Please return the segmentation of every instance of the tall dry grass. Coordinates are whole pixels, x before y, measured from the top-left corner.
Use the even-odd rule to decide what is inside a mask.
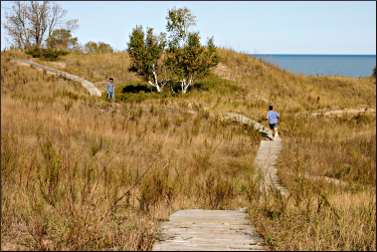
[[[358,251],[365,250],[370,251],[376,250],[376,149],[375,130],[376,124],[375,115],[359,115],[336,118],[303,118],[298,122],[286,122],[286,126],[289,130],[288,136],[284,141],[284,146],[278,165],[278,173],[283,183],[291,193],[290,197],[284,201],[278,197],[265,198],[261,195],[260,200],[252,201],[251,215],[257,224],[259,230],[274,249],[281,250],[345,250]],[[322,179],[314,180],[310,176],[324,176],[339,180],[345,184],[329,183]]]
[[[151,248],[159,220],[166,219],[172,211],[183,208],[204,208],[219,209],[240,207],[243,203],[250,177],[254,171],[251,164],[255,154],[259,138],[253,130],[226,123],[215,116],[211,116],[198,106],[195,114],[187,113],[187,101],[163,99],[136,103],[112,104],[100,99],[91,97],[76,83],[60,80],[29,68],[12,65],[6,58],[2,57],[1,105],[2,109],[1,127],[2,221],[2,249],[43,250],[97,250],[101,249],[146,250]]]
[[[226,50],[220,50],[222,66],[215,72],[244,88],[243,95],[236,94],[232,100],[232,106],[239,99],[241,106],[230,108],[229,104],[221,103],[220,109],[234,109],[263,122],[267,105],[272,102],[281,115],[280,131],[285,144],[278,165],[278,173],[284,186],[289,189],[291,196],[286,201],[277,194],[267,198],[256,191],[250,199],[250,216],[272,250],[376,250],[376,193],[375,189],[376,179],[376,148],[375,135],[376,119],[374,114],[364,114],[325,118],[295,117],[295,113],[332,109],[370,107],[376,108],[376,99],[375,78],[317,77],[307,77],[290,73],[260,60]],[[324,176],[345,182],[347,186],[337,186],[321,180],[314,180],[309,177]]]
[[[371,189],[375,182],[375,144],[374,137],[375,117],[364,115],[334,119],[295,118],[295,113],[323,109],[367,106],[375,108],[375,78],[307,77],[295,75],[254,58],[220,48],[221,65],[209,76],[200,82],[186,95],[135,94],[133,98],[127,93],[123,101],[112,104],[100,99],[89,97],[84,89],[76,83],[61,80],[29,68],[13,66],[9,61],[10,56],[24,57],[23,53],[1,54],[1,124],[2,224],[2,249],[70,249],[74,250],[97,249],[147,250],[151,248],[159,221],[167,218],[171,212],[181,208],[201,208],[224,209],[249,205],[251,216],[258,229],[272,249],[335,249],[375,250],[375,190]],[[256,191],[253,175],[256,171],[252,166],[259,138],[253,130],[224,122],[215,115],[227,111],[238,111],[262,122],[268,103],[273,103],[282,116],[280,130],[285,142],[279,165],[279,175],[293,195],[287,202],[278,197],[265,198]],[[119,86],[143,81],[127,71],[129,60],[126,53],[87,55],[72,54],[63,57],[64,70],[82,76],[104,89],[104,81],[111,75]],[[332,186],[319,181],[306,180],[303,173],[333,177],[349,182],[352,186],[345,188]]]
[[[367,77],[363,78],[355,78],[324,76],[307,76],[291,73],[259,59],[245,55],[240,54],[230,50],[219,49],[221,66],[215,72],[225,78],[231,76],[230,80],[238,85],[243,91],[233,96],[231,101],[241,104],[234,108],[242,112],[247,113],[255,118],[260,117],[261,111],[265,111],[269,103],[274,104],[279,111],[287,114],[291,114],[304,111],[357,107],[363,106],[370,107],[376,107],[375,97],[376,93],[375,86],[375,79]],[[223,102],[219,109],[226,109],[228,105]]]
[[[219,48],[220,65],[212,70],[213,74],[198,83],[193,89],[190,95],[178,97],[189,102],[199,102],[211,111],[220,112],[231,110],[241,112],[255,118],[262,119],[267,106],[272,103],[284,114],[293,114],[299,112],[327,109],[337,109],[357,107],[376,107],[375,97],[376,93],[375,86],[375,78],[366,77],[362,78],[340,77],[333,76],[311,77],[291,73],[259,59],[227,49]],[[95,83],[100,89],[105,90],[105,83],[108,77],[113,77],[118,87],[117,93],[121,93],[121,88],[127,85],[144,83],[143,79],[128,71],[130,59],[126,52],[103,54],[72,54],[62,57],[60,62],[65,64],[64,70],[81,76]],[[143,100],[156,97],[155,93],[143,94]],[[168,88],[165,93],[169,93]]]

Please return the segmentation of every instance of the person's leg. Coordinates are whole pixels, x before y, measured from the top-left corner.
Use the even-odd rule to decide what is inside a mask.
[[[273,136],[273,138],[275,134],[274,125],[273,124],[269,124],[269,126],[272,131]]]

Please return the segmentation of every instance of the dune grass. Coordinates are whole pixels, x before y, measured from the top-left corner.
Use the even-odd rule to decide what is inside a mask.
[[[281,250],[342,250],[359,251],[364,250],[371,251],[376,250],[376,167],[375,158],[376,154],[375,115],[362,115],[357,115],[338,118],[307,118],[290,126],[290,137],[283,140],[284,147],[278,163],[278,173],[283,185],[287,187],[291,194],[285,202],[278,196],[266,198],[261,195],[258,199],[251,202],[252,206],[258,205],[250,210],[251,217],[257,224],[259,230],[274,249]],[[327,182],[323,180],[312,180],[309,176],[324,176],[340,180],[345,183],[341,185]]]
[[[220,64],[213,70],[213,74],[201,81],[192,89],[198,91],[179,99],[191,102],[199,101],[205,107],[218,112],[230,110],[238,111],[254,117],[261,118],[261,114],[265,112],[266,108],[270,103],[275,104],[281,113],[293,114],[298,112],[328,109],[339,109],[357,107],[376,107],[375,92],[375,78],[364,77],[360,78],[329,76],[310,77],[291,73],[256,58],[229,50],[219,48]],[[104,92],[106,80],[110,77],[114,77],[117,87],[117,93],[121,94],[122,88],[129,85],[140,85],[148,87],[146,83],[138,76],[128,71],[130,60],[127,52],[119,52],[115,53],[95,54],[82,55],[73,53],[63,57],[61,61],[65,66],[64,70],[81,76],[95,83]],[[129,100],[143,100],[157,98],[154,92],[142,93],[124,95],[133,97]],[[171,91],[167,87],[164,95],[169,96]],[[44,64],[51,64],[49,61]]]
[[[60,250],[104,249],[149,250],[154,240],[158,221],[167,218],[172,211],[183,208],[202,208],[219,209],[240,207],[251,176],[254,171],[251,165],[260,137],[250,129],[227,123],[197,107],[194,114],[188,113],[186,101],[150,100],[142,103],[130,102],[123,104],[113,104],[89,96],[76,84],[47,76],[33,69],[3,63],[2,70],[6,79],[2,83],[2,140],[1,164],[2,182],[2,239],[1,244],[3,249]]]
[[[1,133],[2,249],[47,250],[69,249],[73,250],[98,249],[151,250],[159,222],[166,219],[173,211],[184,208],[198,208],[221,209],[249,206],[251,218],[271,249],[336,250],[375,250],[375,115],[360,115],[335,118],[295,118],[296,113],[328,109],[358,107],[375,107],[375,78],[308,77],[295,75],[257,59],[225,49],[219,49],[221,62],[211,75],[197,83],[187,95],[149,92],[122,92],[123,88],[146,85],[141,78],[128,71],[129,59],[126,53],[82,55],[74,54],[64,56],[60,62],[65,71],[79,75],[93,82],[103,91],[107,77],[113,77],[117,85],[117,103],[109,103],[103,98],[90,97],[81,86],[29,68],[16,66],[9,62],[10,56],[25,57],[22,53],[1,53]],[[283,117],[280,130],[284,143],[278,166],[282,182],[292,194],[288,201],[283,201],[278,197],[265,198],[256,191],[253,175],[258,171],[252,166],[260,138],[252,129],[221,120],[219,113],[230,111],[240,112],[260,121],[264,120],[266,108],[272,102]],[[305,173],[336,178],[351,184],[345,188],[303,178]]]

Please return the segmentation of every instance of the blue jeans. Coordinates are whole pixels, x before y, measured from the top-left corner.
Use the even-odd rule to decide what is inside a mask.
[[[108,91],[107,95],[108,99],[114,101],[115,100],[115,96],[114,92]]]

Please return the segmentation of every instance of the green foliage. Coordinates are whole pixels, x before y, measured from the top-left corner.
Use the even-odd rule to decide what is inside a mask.
[[[156,88],[158,92],[162,91],[163,86],[170,85],[172,92],[179,82],[181,86],[182,93],[186,93],[189,88],[196,81],[208,75],[210,69],[218,64],[219,60],[214,43],[213,38],[209,39],[206,47],[201,45],[199,33],[191,33],[188,31],[190,26],[195,25],[196,19],[187,8],[174,9],[168,11],[166,28],[169,33],[169,41],[166,40],[166,34],[161,32],[159,36],[153,35],[153,28],[147,28],[146,34],[141,26],[136,26],[133,30],[129,38],[128,47],[128,52],[132,61],[130,71],[136,72],[143,77],[148,83]],[[160,81],[157,77],[160,76]]]
[[[87,53],[111,53],[113,52],[113,48],[108,44],[103,42],[98,42],[98,43],[91,41],[90,41],[85,44],[84,49]]]
[[[161,33],[158,37],[153,34],[153,28],[149,28],[148,27],[146,37],[141,26],[136,26],[133,31],[130,37],[130,41],[128,44],[128,51],[130,56],[132,60],[132,65],[131,70],[136,72],[145,77],[147,81],[151,80],[153,77],[153,69],[158,66],[159,60],[164,50],[166,43],[165,34]]]
[[[182,92],[186,92],[189,86],[191,86],[195,81],[204,77],[209,73],[210,68],[215,66],[219,63],[219,58],[216,53],[216,49],[212,37],[208,42],[207,47],[200,45],[200,38],[198,33],[188,33],[187,41],[182,48],[174,48],[176,47],[169,48],[167,55],[166,63],[170,72],[174,73],[174,76],[177,81],[181,81],[182,88]]]
[[[167,30],[170,34],[170,47],[177,47],[181,44],[187,39],[189,27],[195,25],[196,23],[196,17],[192,15],[190,10],[188,8],[184,7],[185,8],[180,8],[178,9],[174,8],[168,11],[168,16],[166,17],[167,23],[166,28]]]
[[[112,53],[113,51],[113,49],[109,44],[101,42],[98,42],[98,48],[97,46],[98,50],[97,48],[98,53]]]
[[[136,26],[133,30],[130,36],[130,40],[128,44],[128,51],[130,56],[132,60],[132,64],[129,70],[136,72],[140,75],[153,86],[155,86],[159,92],[161,91],[158,76],[163,70],[163,64],[161,61],[161,57],[164,51],[166,44],[166,37],[164,33],[162,33],[158,36],[153,34],[153,28],[148,28],[145,36],[142,26]]]
[[[184,53],[185,51],[184,57],[186,58],[185,65],[181,67],[184,73],[184,78],[200,78],[208,74],[210,68],[218,64],[219,59],[216,53],[216,49],[213,42],[213,39],[210,39],[208,42],[207,48],[201,46],[199,34],[195,33],[189,33],[187,45],[183,49]]]
[[[152,77],[153,72],[156,67],[158,68],[159,66],[158,62],[165,48],[166,42],[165,34],[161,33],[158,37],[154,35],[153,34],[153,28],[148,28],[148,29],[145,42],[145,71],[144,71],[148,79]]]
[[[128,52],[132,60],[132,64],[130,69],[131,71],[140,72],[141,69],[143,69],[143,61],[145,53],[145,44],[144,39],[145,35],[142,26],[136,26],[133,30],[130,36],[130,39],[128,45]]]
[[[192,86],[192,91],[196,90],[201,92],[202,93],[204,91],[209,92],[220,93],[224,95],[239,94],[246,92],[246,90],[233,82],[228,80],[226,80],[214,74],[209,74],[206,77],[198,81]]]
[[[376,65],[373,70],[373,73],[372,75],[375,79],[377,74],[376,69]]]
[[[32,56],[34,58],[40,58],[40,59],[53,61],[58,59],[60,57],[58,56],[63,56],[68,54],[68,51],[64,50],[60,50],[53,48],[40,48],[34,47],[34,48],[26,50],[25,53]]]
[[[51,34],[47,40],[47,44],[48,48],[54,48],[67,49],[77,47],[78,43],[78,41],[77,37],[72,37],[71,31],[66,29],[55,29]]]
[[[200,37],[198,33],[193,33],[188,31],[190,26],[195,25],[196,19],[187,8],[181,8],[179,9],[175,9],[169,10],[168,15],[166,18],[168,22],[166,26],[170,36],[169,47],[167,52],[166,63],[169,72],[173,74],[173,78],[177,81],[181,82],[181,89],[183,93],[186,93],[189,87],[197,80],[206,76],[209,72],[210,68],[215,66],[218,64],[219,60],[212,37],[208,42],[207,47],[202,46],[200,42]]]
[[[162,99],[172,99],[176,98],[181,97],[180,89],[181,89],[180,85],[175,82],[170,81],[167,85],[170,85],[170,90],[173,89],[173,91],[160,93],[154,92],[154,88],[144,82],[132,82],[124,84],[117,85],[115,93],[117,98],[119,101],[134,102],[140,102],[148,100]],[[209,97],[217,93],[220,93],[224,95],[232,95],[241,94],[245,92],[245,90],[231,81],[223,79],[214,74],[209,74],[209,75],[193,84],[189,89],[192,97],[196,97],[198,99],[203,99],[203,97]],[[105,99],[105,95],[103,98]]]

